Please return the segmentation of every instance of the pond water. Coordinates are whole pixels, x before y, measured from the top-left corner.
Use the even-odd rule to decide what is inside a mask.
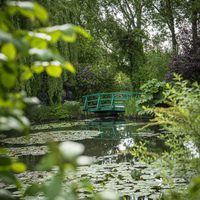
[[[29,171],[28,173],[33,173],[36,165],[42,157],[47,152],[46,143],[49,139],[53,139],[59,142],[69,140],[78,142],[84,144],[85,148],[84,155],[90,156],[94,158],[94,163],[90,166],[82,167],[78,168],[77,178],[84,177],[90,178],[91,182],[95,185],[95,191],[101,191],[105,189],[114,190],[127,199],[146,199],[144,200],[156,199],[161,196],[163,191],[171,187],[167,184],[162,184],[162,180],[160,178],[160,170],[155,166],[149,166],[143,163],[141,163],[129,153],[126,152],[141,142],[145,142],[149,151],[159,153],[168,150],[164,143],[164,141],[158,137],[160,131],[158,128],[154,128],[143,131],[137,130],[145,125],[145,122],[129,122],[122,119],[113,119],[112,118],[102,120],[98,119],[74,122],[62,122],[37,125],[32,126],[32,130],[29,137],[22,136],[13,138],[9,137],[2,139],[2,145],[9,147],[11,155],[17,157],[22,161],[27,164]],[[175,177],[174,181],[175,185],[182,187],[186,181]],[[140,179],[136,178],[132,175],[139,172],[140,174]],[[29,175],[27,174],[27,180],[29,179]],[[85,198],[83,193],[83,199]]]

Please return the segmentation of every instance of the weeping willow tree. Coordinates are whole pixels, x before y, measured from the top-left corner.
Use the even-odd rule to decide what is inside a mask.
[[[43,104],[56,104],[61,103],[64,98],[66,98],[68,90],[72,90],[73,96],[76,98],[80,98],[83,94],[79,92],[82,88],[80,82],[78,78],[78,72],[83,70],[86,66],[91,66],[95,69],[101,66],[106,66],[111,63],[107,56],[107,51],[102,48],[101,41],[99,38],[100,34],[97,34],[98,27],[100,27],[98,14],[100,10],[100,6],[97,0],[89,0],[82,2],[81,0],[73,1],[57,0],[59,1],[48,0],[44,0],[39,2],[44,6],[49,14],[49,25],[56,25],[69,23],[79,25],[89,31],[94,38],[92,41],[86,40],[82,38],[78,38],[78,43],[70,43],[58,42],[54,45],[59,52],[66,60],[70,60],[76,68],[77,72],[77,76],[68,75],[69,72],[64,72],[61,77],[57,78],[48,77],[44,72],[39,76],[35,76],[25,84],[21,86],[27,91],[28,95],[32,96],[36,96],[40,99]],[[32,29],[28,23],[22,19],[18,18],[16,22],[19,26],[23,26],[27,28]],[[98,71],[94,78],[98,80]],[[96,81],[99,83],[96,87],[97,89],[100,83],[101,85],[100,81]],[[89,78],[88,83],[91,81]],[[109,75],[113,77],[113,74]]]
[[[61,0],[56,1],[50,0],[39,1],[47,10],[50,15],[49,25],[54,25],[70,23],[80,26],[89,31],[93,38],[93,40],[86,40],[80,37],[77,43],[69,43],[59,42],[55,44],[56,47],[64,58],[71,61],[76,68],[77,72],[75,76],[68,75],[67,71],[59,78],[50,78],[43,74],[32,79],[24,86],[29,95],[37,96],[44,104],[56,104],[61,102],[63,98],[67,98],[67,93],[70,89],[75,98],[78,99],[83,95],[91,92],[110,91],[119,90],[115,86],[115,77],[117,73],[122,72],[128,77],[129,77],[135,89],[139,87],[141,80],[138,72],[143,68],[145,61],[145,55],[143,47],[143,43],[144,35],[142,25],[145,21],[143,1],[127,1],[123,6],[117,1],[113,0],[109,1],[89,0],[82,1],[82,0],[71,1]],[[116,13],[120,12],[125,20],[120,23],[120,18],[117,17]],[[30,26],[25,22],[21,21],[21,26]],[[127,13],[125,12],[129,5],[131,6],[131,10]],[[85,73],[88,69],[88,74]]]
[[[61,103],[64,96],[65,83],[70,82],[69,78],[73,76],[67,74],[70,73],[65,71],[59,78],[55,78],[47,76],[45,72],[39,75],[34,75],[34,77],[25,83],[21,83],[18,85],[18,89],[24,89],[29,96],[36,96],[40,99],[43,104],[56,104]],[[59,0],[55,2],[56,1],[50,0],[46,0],[39,2],[41,4],[45,7],[49,14],[49,26],[65,24],[69,23],[74,24],[78,24],[76,21],[76,17],[73,12],[71,8],[70,2],[66,1]],[[59,52],[63,57],[64,59],[69,60],[76,66],[78,62],[77,53],[77,47],[75,43],[67,43],[59,41],[54,46],[56,50],[57,48]],[[30,30],[38,27],[42,24],[35,24],[34,27],[30,24],[28,20],[20,16],[16,16],[13,20],[15,24],[18,28],[24,28]],[[31,60],[27,60],[26,63],[31,63]]]

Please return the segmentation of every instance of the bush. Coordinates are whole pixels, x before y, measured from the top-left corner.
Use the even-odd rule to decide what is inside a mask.
[[[163,94],[163,98],[165,99],[165,103],[167,103],[168,107],[156,107],[148,108],[146,112],[153,112],[155,117],[149,125],[145,126],[146,127],[150,125],[158,125],[162,127],[163,132],[160,137],[165,140],[165,144],[169,147],[170,151],[164,152],[159,157],[153,154],[153,159],[157,161],[156,163],[161,169],[159,170],[163,172],[162,178],[167,181],[167,184],[172,184],[174,187],[173,183],[171,183],[171,177],[178,177],[183,178],[190,183],[187,189],[180,191],[175,187],[170,191],[166,191],[162,199],[167,200],[185,200],[183,199],[191,200],[195,200],[199,199],[200,191],[200,179],[199,175],[200,171],[200,131],[200,86],[196,83],[190,84],[188,80],[183,80],[179,75],[175,75],[174,82],[170,84],[166,84],[166,88]],[[149,160],[146,158],[151,158],[151,152],[146,152],[149,154],[145,157],[145,161]],[[144,152],[140,156],[142,159],[144,156]],[[138,147],[141,149],[141,145]],[[141,150],[144,151],[144,148]]]
[[[163,95],[163,91],[165,90],[166,84],[164,81],[161,82],[156,79],[153,79],[144,84],[140,87],[141,93],[141,94],[140,98],[137,99],[137,103],[139,108],[138,113],[140,115],[152,114],[152,112],[148,112],[149,110],[142,109],[145,107],[153,107],[158,106],[163,104],[165,99]]]
[[[178,138],[179,141],[183,142],[184,140],[189,141],[187,140],[192,140],[197,146],[200,149],[199,141],[200,137],[200,132],[199,134],[200,126],[200,95],[199,90],[200,92],[200,86],[196,83],[190,85],[188,81],[182,79],[182,78],[176,74],[173,85],[169,84],[166,85],[166,91],[164,92],[164,96],[169,107],[165,108],[159,107],[153,109],[155,113],[155,117],[154,121],[160,124],[162,124],[165,129],[169,132],[174,135],[174,138]]]
[[[189,31],[183,27],[183,30],[181,35],[180,36],[180,42],[182,51],[172,59],[169,69],[170,69],[167,75],[167,78],[171,80],[172,78],[173,80],[173,75],[174,73],[179,74],[185,79],[190,80],[188,81],[193,82],[198,81],[196,82],[200,83],[200,38],[198,37],[197,41],[191,47],[191,45],[193,42],[191,36],[192,35],[190,31]],[[197,6],[198,5],[194,6],[197,7]],[[196,47],[193,46],[195,45]]]
[[[128,100],[125,106],[125,116],[128,117],[137,116],[139,111],[139,108],[137,103],[137,99],[136,98],[132,98]]]
[[[121,72],[120,72],[116,74],[115,77],[115,91],[132,91],[132,84],[130,79],[125,73]]]
[[[55,43],[61,40],[68,42],[75,42],[78,33],[89,37],[89,34],[79,27],[69,24],[61,25],[39,29],[31,31],[18,29],[13,23],[13,19],[17,16],[24,18],[28,18],[32,21],[38,19],[37,23],[40,24],[48,19],[48,15],[43,7],[36,2],[22,1],[7,1],[5,0],[0,2],[1,11],[0,16],[0,44],[1,48],[0,55],[0,127],[0,133],[7,131],[20,131],[25,134],[29,126],[29,122],[25,115],[24,110],[27,104],[39,102],[36,98],[28,98],[25,93],[15,86],[16,85],[31,78],[36,74],[45,72],[50,76],[58,78],[64,69],[75,73],[74,67],[59,54],[53,47]],[[84,145],[73,142],[64,142],[60,144],[51,141],[48,145],[49,153],[45,155],[37,168],[40,171],[54,171],[48,181],[38,183],[34,183],[29,186],[21,184],[15,173],[21,173],[26,171],[26,167],[23,163],[16,161],[16,158],[11,158],[6,150],[0,147],[0,176],[1,184],[0,195],[0,199],[29,199],[30,195],[34,199],[40,198],[49,200],[62,199],[69,199],[74,200],[78,199],[78,192],[79,188],[86,188],[85,193],[93,193],[93,186],[80,180],[77,184],[71,182],[66,190],[63,189],[63,183],[69,175],[74,174],[77,166],[82,165],[86,165],[91,163],[91,159],[85,156],[80,157],[84,150]],[[66,104],[64,110],[59,108],[55,109],[55,113],[62,111],[63,112],[67,111],[74,114],[81,107],[76,104],[71,107]],[[102,200],[107,195],[101,193],[99,196],[92,198]],[[30,65],[25,61],[34,61]],[[119,199],[115,195],[112,199]],[[11,185],[12,190],[8,191]],[[15,196],[17,192],[17,197]]]
[[[151,110],[154,112],[155,117],[152,121],[151,125],[161,125],[165,131],[165,132],[161,137],[165,139],[165,144],[169,147],[171,151],[163,153],[162,160],[162,166],[164,166],[168,169],[171,168],[173,173],[177,175],[181,176],[190,181],[192,177],[199,174],[200,170],[200,161],[199,157],[200,153],[200,132],[199,134],[200,126],[200,87],[196,82],[192,85],[187,81],[182,79],[180,76],[176,75],[173,84],[167,84],[165,93],[164,91],[164,96],[169,107],[155,107]]]
[[[64,104],[57,105],[47,106],[42,105],[32,109],[30,112],[29,118],[33,121],[36,122],[45,121],[58,120],[65,119],[80,118],[83,114],[83,110],[82,112],[81,106],[79,102],[71,101],[65,101]]]

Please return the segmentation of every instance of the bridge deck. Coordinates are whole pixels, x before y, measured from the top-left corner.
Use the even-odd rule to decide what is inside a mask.
[[[124,112],[125,110],[125,105],[128,99],[132,98],[136,98],[141,95],[140,94],[139,92],[115,92],[111,93],[99,93],[83,96],[83,101],[84,103],[83,110],[87,112],[107,112],[111,111],[120,112]]]

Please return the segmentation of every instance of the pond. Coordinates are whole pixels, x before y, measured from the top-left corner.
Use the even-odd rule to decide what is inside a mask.
[[[127,121],[120,119],[107,118],[102,120],[98,119],[70,122],[61,122],[38,125],[33,125],[30,136],[28,137],[23,136],[15,137],[8,136],[1,140],[2,141],[2,145],[8,147],[11,155],[17,157],[22,161],[27,164],[29,171],[19,177],[24,181],[28,183],[34,180],[42,179],[46,175],[39,174],[35,171],[35,166],[47,151],[46,142],[51,139],[61,142],[68,140],[75,141],[84,144],[85,148],[84,155],[91,156],[94,162],[89,166],[79,167],[77,173],[77,179],[85,177],[90,179],[94,186],[95,191],[111,190],[116,192],[126,199],[138,199],[153,200],[159,198],[165,190],[170,188],[172,186],[166,183],[164,184],[161,178],[161,170],[155,165],[149,165],[139,162],[137,157],[133,157],[129,152],[129,149],[134,148],[135,145],[145,142],[149,151],[158,153],[158,154],[169,149],[164,145],[164,141],[158,137],[160,131],[158,128],[154,128],[146,130],[137,130],[144,126],[146,122],[139,122]],[[186,181],[178,177],[173,178],[174,183],[173,185],[181,188],[185,186]],[[84,200],[87,197],[82,192],[81,196]]]

